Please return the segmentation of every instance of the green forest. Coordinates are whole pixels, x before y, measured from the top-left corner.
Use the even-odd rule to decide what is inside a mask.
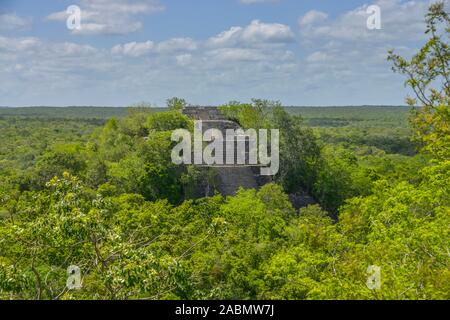
[[[207,185],[214,190],[216,182],[214,169],[175,165],[171,159],[172,131],[181,128],[193,130],[193,120],[181,112],[188,103],[176,97],[167,101],[167,108],[156,108],[143,104],[126,108],[70,107],[0,108],[0,299],[79,300],[139,299],[146,300],[212,299],[323,300],[413,300],[450,299],[450,18],[441,4],[432,5],[426,18],[428,41],[413,57],[405,58],[392,51],[387,54],[394,72],[403,75],[413,95],[406,100],[409,106],[313,107],[283,107],[280,102],[257,99],[245,103],[234,101],[219,106],[223,114],[244,128],[280,129],[280,170],[273,180],[258,190],[242,189],[234,196],[223,196],[217,192],[213,196],[197,197],[198,186]],[[291,200],[295,195],[308,195],[316,203],[297,209]],[[67,286],[76,269],[82,279],[78,287]],[[373,267],[379,268],[379,285],[370,287]]]

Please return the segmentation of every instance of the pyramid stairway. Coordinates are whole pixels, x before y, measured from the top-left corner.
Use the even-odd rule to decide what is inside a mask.
[[[214,165],[212,166],[217,173],[219,179],[219,183],[216,187],[223,196],[234,195],[241,187],[245,189],[257,189],[264,184],[271,181],[271,177],[264,177],[259,175],[260,170],[260,166],[244,165]],[[226,129],[233,129],[235,130],[240,128],[237,123],[227,120],[217,107],[188,107],[183,110],[183,113],[195,120],[202,120],[203,132],[209,129],[215,128],[221,131],[224,137],[226,137]],[[237,146],[235,143],[234,155],[237,156]],[[226,153],[226,149],[224,146],[224,153]]]

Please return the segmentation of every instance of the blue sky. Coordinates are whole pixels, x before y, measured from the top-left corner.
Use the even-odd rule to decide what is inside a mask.
[[[170,96],[180,96],[194,104],[220,104],[232,100],[246,101],[254,97],[278,100],[287,105],[322,105],[403,104],[407,91],[400,76],[393,74],[386,59],[386,51],[395,47],[400,54],[409,55],[425,42],[423,17],[430,1],[375,0],[371,1],[347,0],[191,0],[40,0],[0,0],[0,105],[14,106],[51,105],[57,106],[80,105],[125,106],[144,101],[161,106]],[[81,30],[70,30],[65,26],[68,15],[65,11],[72,4],[81,8]],[[376,4],[381,10],[381,30],[367,29],[367,7]]]

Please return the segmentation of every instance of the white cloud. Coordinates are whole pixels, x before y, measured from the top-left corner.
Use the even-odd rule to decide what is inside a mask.
[[[214,96],[210,103],[226,101],[224,88],[244,82],[249,91],[238,89],[232,92],[257,96],[255,90],[251,90],[252,86],[263,86],[256,80],[264,78],[283,83],[289,74],[296,71],[296,56],[286,48],[293,38],[293,34],[289,27],[279,24],[268,24],[255,20],[250,26],[236,27],[238,31],[237,39],[219,46],[210,46],[210,39],[196,40],[189,38],[172,38],[160,42],[146,41],[135,41],[114,45],[109,50],[68,42],[55,43],[33,38],[0,38],[0,82],[8,84],[0,88],[0,94],[5,102],[13,101],[17,104],[44,104],[57,105],[64,101],[68,104],[89,104],[114,105],[142,100],[152,100],[152,95],[161,101],[170,96],[176,95],[185,96],[193,102],[200,101],[208,96]],[[23,87],[27,87],[27,95],[21,95]],[[265,88],[264,92],[271,91]]]
[[[118,55],[124,55],[134,57],[138,57],[149,54],[151,52],[152,52],[155,47],[154,43],[151,41],[147,41],[145,42],[138,43],[136,42],[132,42],[121,45],[120,44],[113,47],[111,50],[112,53]]]
[[[401,77],[392,73],[391,66],[387,59],[387,53],[389,49],[396,48],[400,54],[408,56],[412,52],[416,52],[425,40],[425,28],[424,17],[427,11],[429,1],[391,0],[376,0],[372,3],[381,7],[382,30],[368,30],[367,25],[367,20],[370,14],[366,12],[368,5],[360,6],[334,17],[330,16],[323,12],[312,11],[299,18],[300,43],[304,56],[301,64],[303,76],[302,85],[323,104],[327,104],[327,97],[332,97],[337,100],[355,104],[359,103],[376,104],[391,100],[400,104],[408,92],[403,89]],[[327,94],[320,98],[320,92],[324,92],[325,87]],[[332,104],[332,99],[328,99]]]
[[[243,30],[242,36],[242,40],[248,42],[262,42],[279,43],[283,43],[292,42],[294,38],[294,35],[289,26],[281,24],[275,23],[269,24],[263,23],[258,20],[253,20],[250,25]]]
[[[197,45],[195,41],[193,39],[189,38],[173,38],[162,42],[158,44],[157,49],[159,52],[166,53],[185,51],[193,51],[197,49]]]
[[[178,65],[183,66],[187,66],[187,65],[191,64],[192,60],[192,55],[190,54],[182,54],[177,56],[176,55],[176,60]]]
[[[325,13],[320,11],[314,10],[312,10],[308,12],[303,16],[299,18],[299,25],[302,27],[308,26],[318,22],[322,22],[328,19],[328,14]]]
[[[242,27],[233,27],[209,39],[208,45],[212,47],[221,47],[250,46],[265,44],[286,44],[294,41],[294,35],[289,26],[277,23],[264,23],[258,20],[253,20],[250,25],[244,28]]]
[[[193,39],[189,38],[173,38],[156,44],[152,41],[140,42],[131,42],[123,44],[119,44],[115,46],[111,49],[111,53],[117,55],[121,55],[133,57],[139,57],[147,55],[151,53],[164,54],[168,54],[184,52],[189,51],[195,51],[197,48],[197,44]]]
[[[259,50],[250,48],[221,48],[219,49],[211,50],[206,53],[208,57],[213,59],[217,62],[242,61],[254,61],[267,60],[268,56],[263,52]]]
[[[91,46],[87,45],[82,45],[69,42],[65,42],[61,43],[53,44],[50,48],[53,52],[54,53],[61,56],[88,56],[97,52],[99,51],[95,48]]]
[[[1,37],[0,35],[0,49],[5,50],[3,51],[15,52],[20,51],[31,50],[35,48],[40,45],[41,45],[41,41],[37,38],[33,37],[17,38],[13,38]]]
[[[320,51],[316,51],[308,56],[306,60],[311,63],[313,63],[325,61],[328,59],[328,54],[325,53]]]
[[[14,53],[19,58],[22,56],[31,56],[36,59],[40,56],[44,56],[51,59],[57,57],[67,57],[72,56],[76,57],[83,56],[89,56],[99,51],[95,48],[88,45],[83,45],[69,42],[51,43],[46,43],[39,39],[34,37],[13,38],[3,37],[0,36],[0,49],[6,52]]]
[[[367,13],[368,4],[367,4],[345,13],[333,20],[328,19],[325,13],[314,11],[309,12],[299,20],[302,34],[305,38],[315,40],[319,39],[323,40],[360,41],[368,42],[372,43],[377,42],[383,42],[395,40],[406,40],[405,37],[409,40],[419,40],[424,38],[423,32],[425,27],[424,20],[424,16],[429,5],[428,1],[377,0],[373,3],[381,8],[381,12],[382,30],[369,30],[367,27],[367,20],[370,14]]]
[[[8,13],[10,14],[0,14],[0,31],[4,31],[22,29],[27,28],[31,26],[32,20],[33,19],[29,18],[20,17],[13,13]]]
[[[75,34],[126,34],[140,30],[143,26],[142,22],[138,20],[140,15],[146,15],[164,10],[164,6],[160,4],[158,0],[79,0],[79,5],[81,9],[81,28],[71,31]],[[64,21],[69,17],[65,11],[52,13],[46,17],[47,20]]]
[[[118,44],[107,50],[69,42],[53,43],[31,37],[21,38],[0,38],[0,95],[4,105],[13,100],[17,104],[76,104],[122,105],[143,100],[162,103],[167,97],[175,95],[185,97],[192,103],[219,103],[234,99],[244,100],[253,97],[279,99],[287,103],[309,104],[378,103],[394,102],[401,103],[404,94],[401,80],[391,73],[390,66],[386,59],[386,53],[389,48],[401,48],[400,54],[416,51],[423,33],[423,18],[426,7],[425,1],[414,1],[380,0],[375,3],[382,7],[383,30],[367,30],[363,6],[343,13],[337,17],[320,14],[307,14],[299,19],[299,44],[294,43],[295,35],[287,25],[256,20],[247,25],[230,27],[225,31],[206,39],[174,38],[158,42],[137,40]],[[129,18],[139,16],[142,7],[124,10]],[[94,25],[101,20],[91,15],[90,20]],[[92,6],[91,14],[99,8]],[[23,88],[27,89],[27,95],[23,95]]]
[[[240,39],[243,29],[242,27],[233,27],[229,29],[229,30],[221,32],[220,34],[209,39],[209,44],[213,47],[220,47],[233,46],[237,45]]]

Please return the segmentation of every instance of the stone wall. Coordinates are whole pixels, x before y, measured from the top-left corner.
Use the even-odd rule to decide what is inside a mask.
[[[262,186],[273,181],[273,177],[260,175],[260,166],[245,166],[235,165],[233,166],[214,166],[212,167],[202,166],[201,170],[214,170],[216,174],[216,178],[214,182],[214,188],[210,186],[200,186],[203,190],[199,196],[210,196],[214,194],[214,189],[219,191],[223,196],[235,195],[239,188],[250,189],[258,189]],[[193,119],[203,121],[203,131],[213,128],[220,129],[225,138],[226,133],[226,129],[240,129],[239,125],[235,122],[227,120],[217,107],[187,107],[182,111],[187,115]],[[295,194],[290,194],[289,198],[295,209],[299,209],[318,202],[305,192],[300,191]],[[234,153],[237,154],[236,147]]]
[[[241,187],[245,189],[256,189],[273,180],[269,177],[263,177],[259,175],[260,166],[240,165],[230,165],[217,166],[215,165],[210,169],[216,172],[218,179],[217,185],[215,187],[220,193],[226,196],[235,194]],[[227,129],[233,129],[235,130],[240,128],[237,123],[227,120],[225,116],[221,113],[219,109],[215,107],[188,107],[183,110],[183,113],[195,120],[203,120],[203,132],[212,128],[219,129],[225,138]],[[234,154],[237,154],[236,146],[235,144]],[[224,146],[224,151],[226,154],[226,149]],[[248,160],[248,153],[246,157]]]

